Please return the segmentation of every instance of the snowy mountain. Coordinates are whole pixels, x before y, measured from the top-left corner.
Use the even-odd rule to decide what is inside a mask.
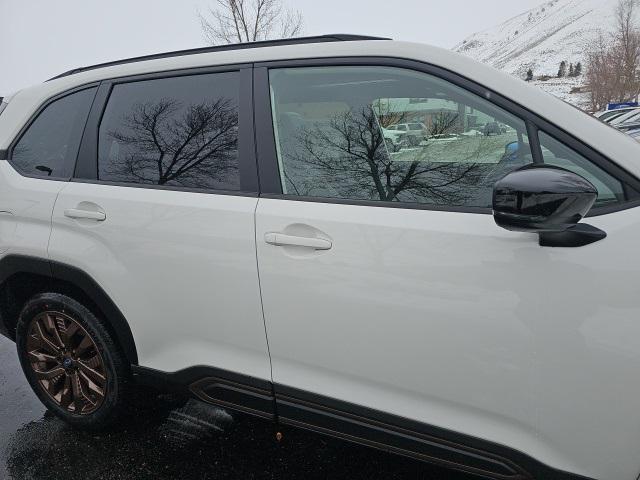
[[[585,65],[585,54],[590,45],[598,39],[599,35],[607,35],[613,30],[615,10],[618,0],[550,0],[493,28],[472,35],[454,48],[454,50],[524,79],[528,69],[532,69],[535,77],[546,75],[553,77],[557,76],[560,63],[565,60],[568,65],[580,62]],[[534,82],[545,90],[579,106],[585,106],[586,95],[569,93],[575,88],[583,85],[585,77],[577,77]]]
[[[530,67],[536,75],[556,75],[561,60],[570,63],[584,62],[584,50],[603,33],[611,32],[614,22],[614,14],[617,0],[550,0],[491,29],[472,35],[453,49],[459,52],[465,54],[512,74],[524,77]]]

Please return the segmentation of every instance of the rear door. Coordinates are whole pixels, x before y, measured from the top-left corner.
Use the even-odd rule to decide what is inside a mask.
[[[52,260],[72,265],[87,272],[107,293],[128,320],[137,346],[140,365],[167,372],[203,365],[261,380],[270,380],[270,368],[260,301],[255,252],[254,214],[257,202],[257,184],[253,146],[251,69],[233,68],[128,78],[102,83],[85,137],[74,179],[61,193],[55,207],[49,252]]]

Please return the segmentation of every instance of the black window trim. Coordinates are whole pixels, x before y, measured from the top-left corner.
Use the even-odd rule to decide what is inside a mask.
[[[256,145],[261,192],[260,196],[264,198],[334,204],[341,204],[396,208],[483,214],[492,215],[492,208],[474,207],[442,206],[402,202],[390,202],[371,200],[356,200],[319,197],[302,197],[283,194],[279,171],[273,123],[268,69],[316,67],[355,66],[382,67],[395,67],[432,75],[486,99],[493,104],[521,119],[526,124],[534,162],[542,164],[542,151],[538,137],[538,129],[557,139],[624,184],[627,200],[622,203],[592,208],[587,216],[592,217],[607,214],[640,206],[640,180],[592,147],[587,145],[556,125],[512,100],[505,97],[497,92],[455,72],[424,62],[402,58],[373,56],[314,58],[258,62],[254,64],[255,115]]]
[[[24,173],[13,161],[13,155],[14,149],[34,123],[44,111],[48,107],[55,102],[70,95],[89,89],[96,88],[96,91],[92,100],[92,109],[98,92],[99,82],[92,82],[66,90],[51,97],[44,101],[29,118],[22,127],[14,138],[7,150],[6,159],[14,170],[23,177],[51,181],[61,181],[68,182],[72,177],[77,157],[72,160],[68,160],[69,164],[65,166],[65,170],[71,173],[66,176],[46,176]],[[87,115],[81,136],[83,139],[88,123],[89,115]],[[80,145],[78,152],[82,149]]]
[[[70,180],[75,183],[81,183],[162,190],[209,194],[251,197],[257,197],[259,192],[258,175],[255,158],[253,106],[253,83],[252,64],[227,64],[219,66],[189,68],[116,77],[102,80],[87,122],[73,176]],[[240,190],[232,190],[195,188],[172,185],[159,185],[101,180],[97,178],[98,166],[98,138],[101,122],[114,86],[120,84],[133,83],[143,81],[228,72],[237,72],[239,76],[239,103],[238,108],[239,126],[238,154],[240,173]]]

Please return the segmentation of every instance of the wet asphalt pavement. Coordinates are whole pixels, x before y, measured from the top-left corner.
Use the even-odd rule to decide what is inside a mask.
[[[136,480],[190,479],[276,479],[280,480],[325,479],[373,480],[378,479],[470,480],[475,477],[458,474],[393,455],[295,429],[285,429],[283,443],[275,442],[274,426],[269,422],[233,413],[233,419],[225,412],[196,401],[172,396],[156,395],[148,392],[118,428],[107,433],[91,434],[75,431],[46,411],[32,391],[24,378],[17,359],[14,344],[0,337],[0,479],[52,480],[70,478]]]

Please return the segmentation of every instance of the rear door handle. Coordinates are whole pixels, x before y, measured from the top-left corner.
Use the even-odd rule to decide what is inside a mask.
[[[64,215],[69,218],[76,219],[89,219],[98,221],[102,221],[106,220],[106,215],[104,212],[79,209],[67,209],[64,211]]]
[[[281,233],[271,232],[265,234],[264,238],[266,243],[277,246],[297,246],[311,248],[317,250],[328,250],[332,248],[332,241],[320,238],[305,237],[288,235]]]

